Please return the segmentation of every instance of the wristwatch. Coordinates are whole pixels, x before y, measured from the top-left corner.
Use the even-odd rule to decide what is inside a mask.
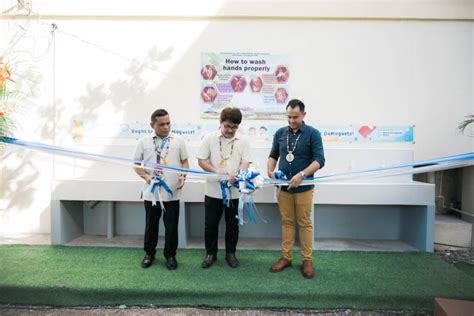
[[[299,173],[303,178],[303,180],[306,176],[306,175],[304,171],[302,171]]]

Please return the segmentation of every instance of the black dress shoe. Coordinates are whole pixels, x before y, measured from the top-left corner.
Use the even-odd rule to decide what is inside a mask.
[[[201,268],[209,268],[217,259],[216,255],[210,254],[209,253],[203,261],[201,266],[203,267]]]
[[[146,254],[141,264],[142,268],[147,268],[151,266],[155,258],[155,256],[153,255]]]
[[[166,266],[168,269],[169,270],[173,270],[177,269],[177,264],[178,266],[176,259],[174,257],[170,257],[166,259]]]
[[[225,259],[226,260],[229,266],[233,268],[237,268],[239,266],[239,262],[234,253],[227,253]]]

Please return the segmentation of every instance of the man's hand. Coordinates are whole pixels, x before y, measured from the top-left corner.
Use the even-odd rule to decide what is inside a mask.
[[[230,176],[229,175],[228,180],[231,185],[235,185],[234,184],[236,181],[236,177],[234,176]]]
[[[298,175],[293,176],[288,187],[288,189],[295,188],[299,186],[303,180],[304,178],[302,174],[300,173],[296,174]]]
[[[224,175],[228,175],[228,172],[224,169],[222,169],[216,168],[215,173]]]
[[[153,180],[154,176],[153,174],[146,174],[144,177],[144,178],[147,183],[147,184],[151,184],[152,180]]]
[[[268,171],[268,173],[267,173],[269,177],[274,179],[275,177],[275,171]]]

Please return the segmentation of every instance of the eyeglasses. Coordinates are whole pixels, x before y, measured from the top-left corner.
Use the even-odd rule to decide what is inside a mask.
[[[227,129],[228,130],[237,130],[239,127],[239,125],[232,125],[224,123],[223,125],[222,123],[223,128]]]

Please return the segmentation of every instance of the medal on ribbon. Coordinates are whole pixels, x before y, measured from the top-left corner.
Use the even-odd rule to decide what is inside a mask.
[[[288,129],[287,134],[287,143],[286,145],[288,154],[285,157],[288,162],[292,162],[293,161],[295,157],[293,153],[295,151],[296,147],[296,146],[301,135],[301,131],[297,137],[293,146],[293,149],[290,150],[290,140],[289,142],[290,129]]]
[[[225,162],[228,160],[232,157],[234,146],[234,140],[231,141],[231,145],[230,152],[228,157],[225,157],[227,146],[224,149],[222,143],[222,137],[224,136],[220,136],[219,139],[219,143],[220,155],[221,159],[219,163],[220,168],[221,167],[225,167],[227,163]]]

